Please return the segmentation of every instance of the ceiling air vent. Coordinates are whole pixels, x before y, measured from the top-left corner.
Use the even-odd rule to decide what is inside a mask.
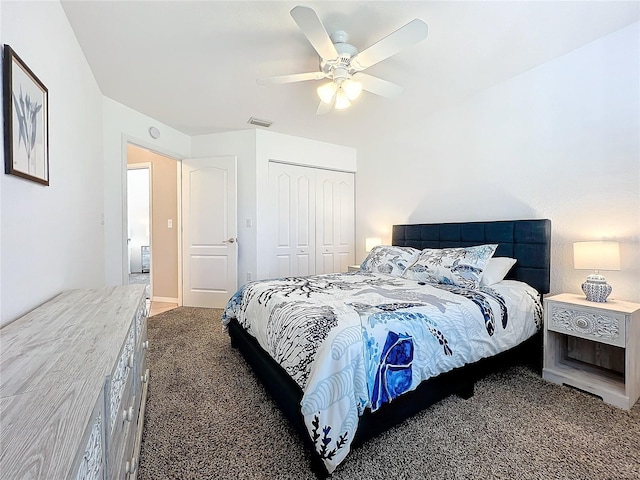
[[[267,120],[259,119],[251,116],[247,123],[254,125],[263,127],[267,128],[271,126],[273,122]]]

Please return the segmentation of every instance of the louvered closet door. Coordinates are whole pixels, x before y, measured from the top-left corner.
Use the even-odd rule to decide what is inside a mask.
[[[354,244],[354,174],[350,173],[325,170],[316,170],[316,273],[346,272],[355,259]]]
[[[275,222],[273,236],[275,251],[271,261],[270,276],[275,277],[309,275],[316,273],[315,264],[315,210],[316,206],[315,173],[313,169],[270,162],[269,167],[269,180],[270,186],[271,208]]]

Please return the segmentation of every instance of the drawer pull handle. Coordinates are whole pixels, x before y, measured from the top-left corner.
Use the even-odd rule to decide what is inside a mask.
[[[576,325],[580,328],[585,328],[588,326],[588,322],[584,319],[582,318],[580,318],[576,320]]]
[[[131,458],[131,460],[127,461],[125,467],[125,469],[126,473],[130,474],[134,474],[136,472],[137,468],[137,462],[135,458]]]
[[[134,364],[134,355],[132,354],[130,354],[127,361],[127,365],[129,368],[133,368]]]
[[[149,347],[149,342],[147,339],[143,344],[143,349],[147,350]]]
[[[123,421],[126,421],[131,422],[134,414],[133,407],[129,407],[128,409],[123,410]]]

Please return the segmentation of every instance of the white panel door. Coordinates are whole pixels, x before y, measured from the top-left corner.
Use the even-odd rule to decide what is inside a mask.
[[[223,308],[237,288],[237,213],[236,190],[236,157],[220,157],[182,160],[182,207],[183,293],[182,297],[184,306]]]
[[[269,174],[270,210],[273,214],[272,236],[271,243],[275,248],[271,259],[270,274],[273,278],[277,277],[310,275],[315,273],[315,200],[316,196],[314,171],[308,168],[269,162]]]
[[[316,273],[346,272],[355,259],[354,242],[354,174],[350,173],[324,170],[318,169],[316,173],[316,188],[317,192],[316,213],[317,238],[316,247]]]

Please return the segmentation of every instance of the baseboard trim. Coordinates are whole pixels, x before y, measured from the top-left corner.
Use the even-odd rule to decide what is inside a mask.
[[[164,297],[153,296],[151,300],[153,302],[172,303],[178,304],[178,298]]]

